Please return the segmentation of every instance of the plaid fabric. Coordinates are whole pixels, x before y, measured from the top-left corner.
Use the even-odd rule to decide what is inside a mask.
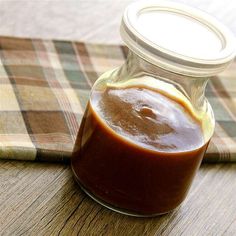
[[[123,63],[126,53],[126,47],[115,45],[99,45],[76,42],[53,41],[34,39],[19,39],[3,37],[0,40],[0,158],[9,159],[51,161],[65,161],[69,159],[82,116],[87,102],[91,86],[102,73]],[[230,161],[236,161],[236,83],[234,70],[236,66],[234,63],[230,68],[217,78],[212,79],[207,88],[206,94],[213,107],[217,121],[215,134],[211,141],[204,160],[209,162]]]

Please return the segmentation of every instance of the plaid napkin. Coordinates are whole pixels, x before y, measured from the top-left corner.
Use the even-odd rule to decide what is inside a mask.
[[[79,42],[71,42],[30,39],[21,39],[1,37],[0,42],[0,158],[8,159],[50,161],[67,161],[70,157],[75,139],[83,113],[88,99],[91,86],[102,73],[123,63],[127,51],[125,47],[118,45],[105,45],[87,44]],[[206,94],[213,107],[217,121],[215,133],[204,159],[211,162],[230,161],[236,161],[236,81],[234,77],[236,73],[234,69],[236,65],[234,64],[223,74],[211,80],[207,88]]]

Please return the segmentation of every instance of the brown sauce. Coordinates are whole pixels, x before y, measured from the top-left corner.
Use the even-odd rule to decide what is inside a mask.
[[[196,171],[199,166],[207,146],[204,141],[201,125],[190,113],[184,105],[157,92],[140,87],[133,87],[122,89],[108,89],[103,93],[94,93],[87,107],[76,142],[72,162],[72,167],[76,176],[81,184],[91,193],[101,200],[115,207],[139,214],[149,215],[167,212],[174,209],[182,202],[186,195]]]

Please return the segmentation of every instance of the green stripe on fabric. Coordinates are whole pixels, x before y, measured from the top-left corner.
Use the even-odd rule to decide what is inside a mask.
[[[230,96],[228,92],[221,81],[218,77],[214,77],[213,79],[212,77],[211,83],[214,87],[217,92],[217,94],[219,98],[223,95],[227,98],[225,100],[221,99],[222,103],[222,105],[230,111],[232,119],[236,121],[236,106],[234,102]],[[220,90],[217,89],[219,88]]]
[[[222,105],[221,103],[217,97],[208,97],[208,100],[211,105],[214,112],[215,119],[218,121],[231,121],[232,119],[232,118],[225,109]]]
[[[86,74],[87,78],[90,82],[90,84],[94,84],[98,77],[98,75],[94,67],[93,68],[93,64],[91,60],[91,57],[92,59],[93,55],[90,56],[85,44],[83,43],[74,43],[77,54],[80,55],[81,61],[83,63],[84,67],[84,73]]]
[[[210,90],[213,95],[213,93],[216,95],[213,97],[208,97],[208,101],[209,101],[213,109],[216,121],[217,120],[232,120],[232,118],[231,116],[222,104],[218,97],[216,93],[216,91],[213,91],[212,88],[213,85],[209,82],[208,89],[209,92]]]
[[[68,42],[54,41],[54,44],[61,62],[63,69],[64,72],[68,80],[73,88],[87,89],[91,89],[87,81],[79,61],[78,62],[77,56],[73,48],[72,43]],[[70,61],[70,65],[68,68],[68,59]]]

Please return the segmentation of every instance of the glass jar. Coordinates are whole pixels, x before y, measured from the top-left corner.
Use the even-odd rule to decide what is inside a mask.
[[[71,162],[73,172],[81,188],[94,199],[107,207],[122,213],[137,216],[150,216],[167,213],[179,206],[186,196],[214,131],[215,121],[211,107],[204,95],[206,85],[209,78],[225,69],[234,56],[234,39],[230,32],[217,21],[204,13],[180,4],[164,1],[134,3],[126,8],[121,25],[121,35],[130,50],[126,61],[121,67],[104,73],[93,86],[88,104],[80,127]]]

